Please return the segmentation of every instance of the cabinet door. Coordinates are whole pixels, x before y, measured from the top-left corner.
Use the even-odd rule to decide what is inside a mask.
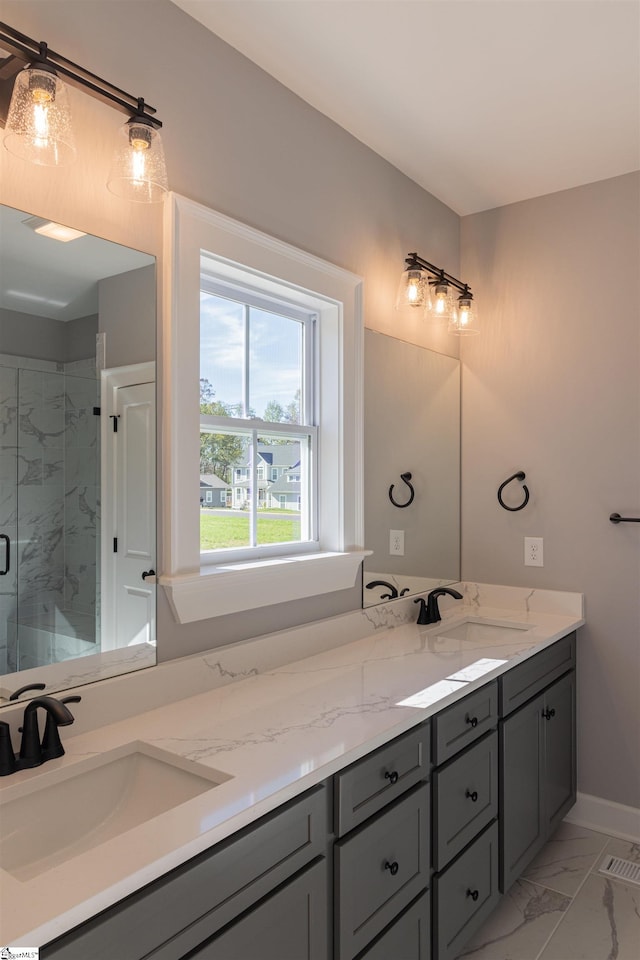
[[[457,856],[490,821],[498,816],[498,737],[495,731],[435,772],[433,784],[434,824],[433,839],[434,843],[433,860],[433,869],[440,872],[453,857]]]
[[[575,802],[576,796],[575,691],[575,673],[571,672],[548,689],[545,694],[545,703],[543,713],[545,760],[544,766],[545,776],[544,781],[545,799],[544,816],[547,835],[551,834]]]
[[[199,949],[189,954],[190,960],[328,960],[327,901],[326,863],[324,859],[306,869]]]
[[[500,724],[500,836],[501,840],[500,877],[500,890],[506,892],[545,841],[546,833],[543,811],[544,758],[543,739],[545,729],[542,718],[544,699],[542,694],[517,711]]]
[[[356,960],[430,960],[430,918],[431,908],[429,890],[422,895],[393,922],[363,953],[359,954]]]
[[[488,917],[499,901],[498,882],[498,830],[496,822],[490,826],[444,871],[434,876],[433,945],[433,960],[454,960],[462,954],[465,945]]]
[[[428,785],[421,784],[346,838],[336,843],[334,849],[335,882],[334,887],[336,930],[335,960],[350,960],[388,926],[409,903],[428,886],[430,855],[429,831],[430,826]]]

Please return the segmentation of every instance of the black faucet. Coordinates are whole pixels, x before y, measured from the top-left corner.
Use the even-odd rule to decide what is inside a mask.
[[[424,625],[436,623],[440,621],[441,617],[438,605],[438,598],[443,595],[448,595],[456,599],[463,599],[462,594],[455,589],[444,587],[440,587],[430,592],[427,597],[426,602],[423,597],[418,598],[413,602],[421,604],[417,622],[420,625]]]
[[[51,696],[43,696],[32,699],[25,708],[22,731],[22,739],[19,754],[16,758],[16,770],[37,767],[48,760],[64,755],[64,751],[56,727],[73,724],[74,717],[64,703]],[[48,735],[46,731],[41,744],[40,738],[37,713],[39,706],[46,710]]]
[[[377,587],[385,587],[391,592],[388,594],[381,594],[380,598],[381,600],[388,599],[395,599],[404,596],[404,594],[408,592],[409,588],[408,586],[399,592],[395,586],[383,580],[375,580],[366,584],[366,589],[373,589]]]

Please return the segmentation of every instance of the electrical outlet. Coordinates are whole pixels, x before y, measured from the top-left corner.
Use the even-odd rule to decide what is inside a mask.
[[[543,538],[533,537],[524,537],[524,564],[528,566],[543,566]]]
[[[396,556],[404,556],[404,530],[390,530],[389,553]]]

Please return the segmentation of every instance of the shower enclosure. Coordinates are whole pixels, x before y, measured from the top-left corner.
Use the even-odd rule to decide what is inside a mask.
[[[61,363],[0,354],[0,674],[37,667],[100,651],[100,454],[99,381],[96,377],[95,359]]]

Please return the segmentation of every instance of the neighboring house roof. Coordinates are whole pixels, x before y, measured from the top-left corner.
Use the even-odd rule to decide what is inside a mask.
[[[297,496],[300,492],[301,486],[301,481],[289,481],[286,474],[285,474],[272,484],[269,489],[269,494],[293,494]]]
[[[216,475],[214,474],[207,474],[203,475],[200,475],[200,487],[214,488],[219,489],[229,489],[232,484],[227,483]]]
[[[270,467],[290,468],[299,464],[300,454],[300,449],[299,440],[289,444],[275,444],[271,445],[263,444],[258,444],[258,453],[259,457],[264,463]],[[249,460],[245,457],[234,462],[232,465],[233,470],[240,469],[247,469],[249,465]],[[238,481],[235,481],[234,486],[240,485]]]
[[[293,458],[294,461],[299,459],[300,451],[300,446],[299,441],[293,441],[292,443],[267,445],[268,444],[258,444],[258,452],[261,457],[271,465],[286,466],[290,466]]]

